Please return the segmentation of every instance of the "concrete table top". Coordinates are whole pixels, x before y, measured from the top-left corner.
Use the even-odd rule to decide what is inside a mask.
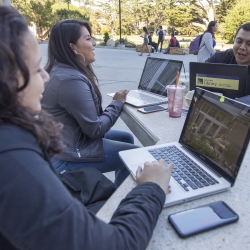
[[[210,249],[238,249],[245,250],[250,249],[250,238],[249,227],[250,215],[249,211],[250,205],[250,149],[249,147],[241,167],[238,177],[234,186],[228,191],[187,202],[167,208],[164,208],[160,216],[152,237],[146,250],[180,249],[191,250],[198,249],[203,250]],[[219,200],[226,202],[239,216],[239,221],[235,223],[190,237],[186,239],[180,239],[168,221],[168,215],[174,213],[210,203]],[[143,145],[151,145],[164,143],[178,140],[185,120],[185,116],[178,118],[170,118],[167,112],[163,111],[147,114],[143,114],[137,111],[137,109],[127,105],[125,106],[122,117],[126,124],[130,123],[130,126],[136,126],[133,131],[140,141],[141,138]],[[129,176],[100,210],[96,215],[101,219],[107,222],[111,220],[112,215],[122,199],[126,196],[126,194],[137,185],[131,176]],[[140,128],[145,131],[140,133]]]
[[[186,116],[182,116],[179,118],[169,118],[169,113],[165,110],[152,113],[144,114],[140,112],[135,108],[129,105],[124,105],[124,107],[121,116],[122,119],[142,144],[144,146],[148,146],[170,142],[174,141],[178,141],[181,132]],[[168,106],[166,104],[161,106]]]

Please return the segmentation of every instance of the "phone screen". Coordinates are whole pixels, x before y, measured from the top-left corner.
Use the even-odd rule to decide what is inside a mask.
[[[234,222],[238,220],[238,216],[225,202],[220,201],[218,202],[212,203],[205,206],[200,207],[181,212],[175,214],[169,215],[169,220],[172,225],[181,238],[187,237],[204,231],[224,225]]]
[[[159,105],[154,105],[156,106],[151,106],[145,107],[143,108],[145,112],[155,111],[156,110],[161,110],[165,108]]]

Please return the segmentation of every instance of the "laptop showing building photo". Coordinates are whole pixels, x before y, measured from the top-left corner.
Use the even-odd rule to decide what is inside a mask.
[[[120,157],[127,167],[134,178],[135,178],[138,166],[144,166],[144,162],[150,162],[164,158],[167,164],[171,162],[175,164],[170,182],[171,189],[171,193],[166,196],[165,206],[170,206],[227,190],[234,185],[236,179],[246,152],[250,137],[250,106],[225,97],[216,95],[212,92],[200,88],[196,88],[180,137],[178,142],[164,144],[119,152]]]
[[[190,62],[190,90],[194,90],[197,86],[208,90],[214,92],[222,93],[225,96],[233,99],[245,96],[246,94],[246,84],[248,71],[248,67],[243,65],[223,64],[220,63],[216,64],[212,63],[208,63]]]
[[[142,107],[159,104],[167,103],[167,98],[166,86],[171,84],[175,84],[177,73],[181,71],[182,66],[183,62],[181,61],[150,57],[148,57],[145,63],[142,73],[138,88],[137,90],[130,90],[127,96],[126,104],[127,103],[136,107]],[[115,93],[107,94],[113,97]]]

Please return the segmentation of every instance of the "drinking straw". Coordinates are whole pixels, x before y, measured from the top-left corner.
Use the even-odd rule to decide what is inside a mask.
[[[176,83],[175,84],[176,88],[177,88],[179,80],[180,72],[178,71],[176,75]]]
[[[176,93],[178,85],[180,73],[179,70],[176,75],[175,89],[173,103],[172,108],[172,112],[173,112],[175,100]]]

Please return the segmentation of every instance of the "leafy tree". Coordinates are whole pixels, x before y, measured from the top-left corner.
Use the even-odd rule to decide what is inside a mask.
[[[194,19],[192,16],[191,10],[187,4],[181,5],[175,3],[175,1],[171,0],[169,3],[167,11],[168,15],[167,14],[166,20],[168,23],[169,24],[168,33],[173,33],[190,34],[192,29],[193,29],[192,25],[190,25],[191,23]],[[185,27],[187,29],[182,29]],[[191,27],[190,28],[190,29],[187,28]]]
[[[123,25],[130,31],[127,33],[133,33],[137,34],[141,33],[141,29],[140,25],[142,21],[146,21],[146,23],[150,23],[149,22],[147,19],[148,17],[146,13],[148,13],[147,7],[144,8],[144,2],[142,1],[133,0],[129,0],[123,3],[122,4],[122,27]]]
[[[47,28],[47,31],[51,26],[53,22],[54,17],[52,11],[52,6],[54,3],[54,1],[47,0],[43,1],[35,1],[31,0],[30,2],[31,10],[31,14],[30,12],[31,17],[31,21],[35,24],[36,24],[37,35],[41,38],[45,36],[44,32]]]
[[[60,16],[64,17],[62,19],[70,18],[73,19],[75,18],[80,19],[86,19],[86,18],[81,17],[83,16],[88,17],[87,19],[88,19],[89,21],[89,15],[87,14],[86,9],[86,8],[82,6],[80,7],[76,7],[70,3],[73,1],[69,0],[55,0],[55,4],[56,3],[53,7],[54,10],[55,8],[57,13],[58,12],[57,10],[62,10],[63,8],[63,11],[59,11],[59,16]],[[79,4],[89,5],[89,1],[87,0],[78,0]],[[66,11],[67,9],[67,16],[65,15]],[[57,7],[60,6],[59,8]],[[80,13],[77,13],[78,12]]]
[[[78,19],[85,20],[89,20],[89,16],[84,8],[78,8],[72,5],[70,5],[70,9],[68,11],[68,8],[66,4],[60,4],[57,3],[52,6],[53,12],[55,15],[55,22],[66,19],[70,16],[71,19]]]
[[[101,31],[102,36],[103,35],[111,33],[110,32],[110,27],[108,26],[102,26]]]
[[[36,26],[37,35],[40,39],[46,37],[49,31],[54,24],[59,20],[66,19],[70,16],[72,18],[80,19],[89,20],[89,16],[84,8],[78,8],[70,4],[70,10],[68,10],[68,5],[72,1],[56,0],[37,0],[39,1],[32,0],[28,1],[18,0],[13,0],[12,4],[25,16],[29,25],[35,24]]]
[[[101,26],[97,20],[95,19],[90,19],[92,30],[92,35],[95,34],[100,34],[101,32]]]
[[[69,11],[65,9],[58,9],[60,10],[56,10],[56,13],[55,11],[57,21],[63,20],[68,18],[69,15],[71,19],[77,19],[84,20],[88,20],[88,17],[82,14],[80,11],[76,10],[69,10]]]
[[[250,0],[239,0],[234,7],[230,10],[229,10],[227,15],[224,20],[225,20],[225,23],[223,25],[224,34],[225,38],[229,40],[229,41],[233,41],[233,39],[235,35],[236,30],[243,24],[247,22],[249,22],[250,18],[250,7],[249,9],[250,4]]]
[[[232,9],[235,4],[236,0],[221,0],[217,6],[216,7],[216,12],[215,16],[217,21],[220,23],[224,23],[224,19],[228,12],[228,11]]]
[[[104,25],[109,26],[111,30],[111,33],[115,34],[119,33],[119,25],[118,27],[119,22],[118,9],[119,5],[119,1],[117,0],[105,0],[101,1],[96,1],[95,4],[96,10],[94,14],[95,18],[96,18],[100,20],[105,20]]]
[[[166,20],[166,16],[168,15],[167,10],[167,6],[166,1],[162,0],[154,0],[154,2],[155,2],[153,6],[154,6],[154,10],[153,14],[154,18],[154,24],[155,30],[158,30],[158,28],[161,24],[162,26]]]
[[[54,18],[54,16],[52,12],[52,5],[54,4],[54,0],[43,0],[35,1],[31,0],[29,1],[15,0],[11,3],[26,17],[28,23],[32,25],[32,23],[36,25],[37,36],[40,38],[47,36],[46,30],[47,31],[52,26]]]
[[[69,5],[71,4],[71,0],[65,0],[62,2],[65,2],[67,4],[68,8],[68,18],[72,17],[70,16]]]
[[[12,5],[20,11],[18,12],[21,12],[26,19],[28,24],[30,24],[31,20],[31,18],[30,14],[31,10],[30,1],[14,0],[12,0]]]
[[[182,5],[186,6],[187,10],[191,15],[192,16],[191,25],[195,27],[199,27],[205,30],[207,26],[210,21],[214,20],[214,4],[218,2],[220,0],[202,0],[204,1],[196,0],[175,0],[175,3],[181,6]]]

